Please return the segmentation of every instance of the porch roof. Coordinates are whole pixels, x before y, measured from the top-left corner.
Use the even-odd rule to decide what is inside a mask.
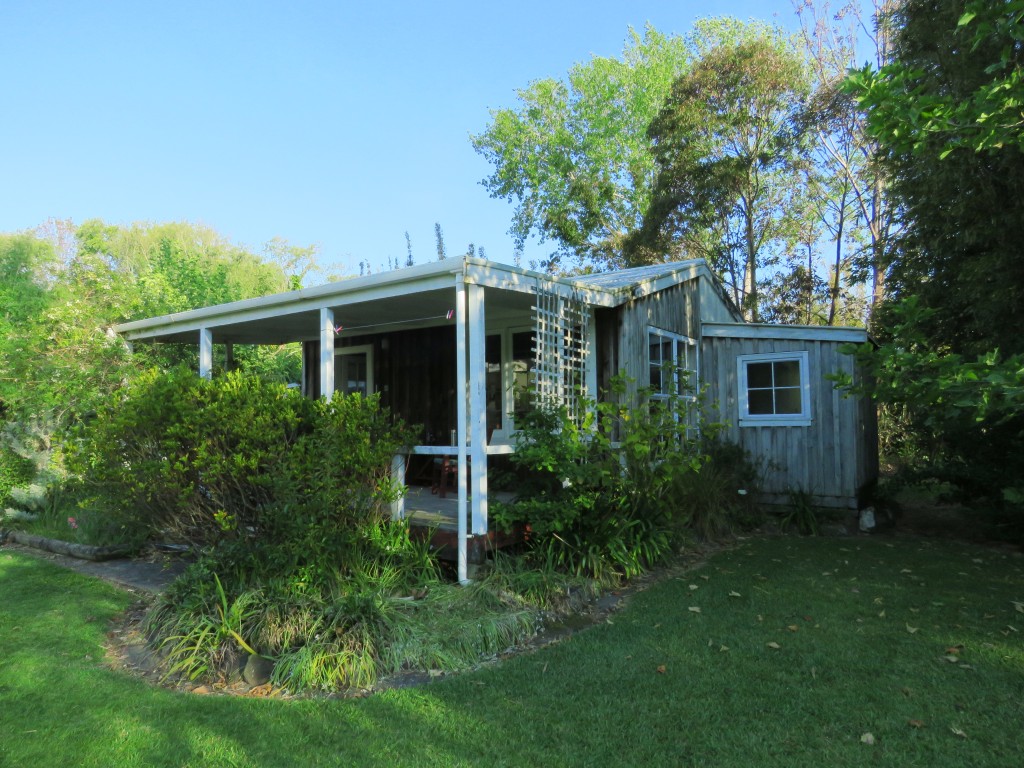
[[[195,343],[197,330],[213,329],[219,342],[277,344],[317,338],[320,309],[332,309],[336,323],[348,331],[421,326],[443,322],[448,308],[453,306],[456,275],[464,275],[465,282],[496,290],[488,293],[488,316],[530,312],[534,290],[538,285],[596,306],[613,307],[688,279],[707,269],[702,260],[695,260],[572,277],[560,277],[467,256],[339,281],[319,286],[119,324],[114,330],[129,340]]]

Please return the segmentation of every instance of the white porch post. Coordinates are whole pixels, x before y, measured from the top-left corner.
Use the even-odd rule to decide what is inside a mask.
[[[487,512],[487,455],[486,451],[487,433],[486,370],[485,312],[484,286],[472,284],[468,287],[469,401],[469,415],[471,458],[471,492],[472,532],[477,535],[486,535],[488,527]]]
[[[213,339],[212,330],[204,327],[200,329],[199,348],[199,375],[203,378],[209,379],[212,378],[213,361]]]
[[[405,519],[405,494],[406,458],[405,454],[400,453],[393,456],[391,468],[391,477],[394,482],[402,486],[402,495],[391,504],[392,520],[400,520]]]
[[[596,403],[598,396],[598,377],[597,362],[598,354],[597,347],[596,314],[594,306],[586,306],[584,311],[588,313],[587,324],[586,357],[584,361],[586,397]]]
[[[329,402],[332,398],[335,386],[335,372],[334,365],[335,361],[334,348],[335,335],[334,314],[330,308],[321,308],[320,313],[320,387],[321,395]]]
[[[457,508],[458,528],[458,578],[461,584],[468,583],[467,538],[467,494],[466,469],[467,402],[468,396],[467,383],[466,336],[466,289],[464,272],[460,272],[456,277],[456,384],[457,418],[458,480],[458,504]]]

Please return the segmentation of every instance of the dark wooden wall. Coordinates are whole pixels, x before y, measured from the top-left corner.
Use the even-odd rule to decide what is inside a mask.
[[[397,331],[385,334],[347,337],[336,341],[336,347],[372,345],[374,364],[374,387],[381,395],[382,403],[409,424],[421,427],[420,438],[422,444],[448,445],[451,431],[456,425],[455,375],[456,371],[454,326],[445,326]],[[307,341],[303,346],[305,369],[304,391],[311,397],[320,397],[319,341]]]

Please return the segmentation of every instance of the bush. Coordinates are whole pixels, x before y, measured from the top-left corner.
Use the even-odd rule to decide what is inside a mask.
[[[31,481],[34,475],[34,464],[29,460],[22,457],[5,445],[0,445],[0,516],[10,502],[10,492],[15,488]]]
[[[167,374],[152,372],[141,376],[124,395],[115,396],[80,432],[69,458],[69,468],[81,477],[85,489],[96,504],[133,515],[151,529],[204,545],[240,533],[257,524],[262,509],[273,499],[273,485],[285,472],[284,462],[301,431],[308,428],[312,403],[284,387],[234,373],[210,382],[183,368]]]
[[[976,510],[980,521],[992,513],[1008,539],[1021,542],[1024,528],[1024,404],[1024,354],[1004,356],[997,350],[972,358],[935,347],[921,329],[934,320],[935,312],[922,307],[912,298],[888,308],[892,334],[898,342],[847,348],[865,374],[860,384],[849,377],[838,377],[839,384],[851,392],[872,395],[881,405],[882,446],[899,482],[913,485],[928,482],[948,483],[956,490],[955,499]]]
[[[705,473],[717,425],[704,423],[699,434],[695,426],[698,403],[692,398],[672,397],[667,401],[650,401],[642,390],[638,406],[629,407],[613,402],[589,403],[591,416],[576,421],[561,409],[539,409],[525,416],[512,462],[521,472],[520,493],[514,504],[496,504],[496,521],[506,529],[516,525],[529,525],[530,545],[536,558],[574,573],[598,578],[635,576],[681,545],[692,523],[707,518],[693,489]],[[716,536],[735,523],[736,479],[722,474],[731,490],[728,525],[700,523],[700,533]],[[612,383],[613,394],[621,397],[626,390],[626,380],[618,376]]]
[[[711,437],[702,442],[702,450],[706,460],[697,471],[677,475],[672,493],[685,513],[678,519],[685,529],[703,540],[712,540],[754,527],[763,521],[764,516],[759,501],[761,482],[760,469],[741,446]]]

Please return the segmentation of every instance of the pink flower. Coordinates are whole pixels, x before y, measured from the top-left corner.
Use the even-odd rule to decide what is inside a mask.
[[[77,529],[78,525],[76,519],[73,517],[68,517],[67,521],[69,525],[72,529]]]

